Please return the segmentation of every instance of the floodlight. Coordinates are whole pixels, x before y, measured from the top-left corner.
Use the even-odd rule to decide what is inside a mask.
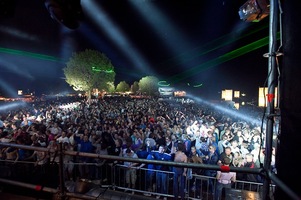
[[[239,9],[239,13],[240,19],[244,20],[242,21],[253,22],[257,22],[269,15],[269,8],[270,6],[268,0],[248,0],[247,2],[242,5]]]
[[[82,17],[83,14],[80,2],[80,0],[45,0],[45,6],[53,19],[57,21],[67,27],[71,29],[75,29],[79,27],[79,21]]]

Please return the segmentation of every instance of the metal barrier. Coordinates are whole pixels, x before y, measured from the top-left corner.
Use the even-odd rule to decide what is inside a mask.
[[[96,199],[101,197],[99,193],[98,196],[91,196],[74,192],[66,191],[66,181],[76,181],[77,178],[86,178],[95,186],[100,186],[108,191],[130,192],[129,195],[144,195],[153,197],[170,198],[174,197],[173,184],[173,172],[156,170],[149,170],[145,168],[139,168],[130,169],[134,172],[128,173],[129,169],[119,163],[123,161],[128,161],[137,163],[156,164],[181,167],[221,170],[219,166],[215,166],[203,164],[182,163],[158,161],[142,159],[125,158],[116,156],[104,155],[100,155],[89,153],[82,153],[75,151],[64,151],[61,144],[57,155],[60,158],[57,164],[53,166],[57,177],[53,185],[50,186],[41,184],[36,185],[31,183],[21,182],[18,180],[11,179],[11,177],[0,178],[0,182],[36,190],[48,192],[56,194],[57,199],[64,199],[67,197],[75,197],[85,199]],[[186,185],[183,189],[185,192],[185,199],[213,199],[213,190],[210,191],[210,183],[214,190],[216,179],[211,177],[193,174],[192,179],[186,180]],[[76,158],[83,156],[99,159],[103,159],[107,162],[101,166],[98,162],[87,163],[64,163],[63,159],[65,155],[73,156]],[[247,182],[238,180],[232,186],[233,189],[246,190],[261,192],[263,187],[262,183]],[[52,153],[54,152],[46,148],[20,145],[9,143],[0,143],[0,146],[12,147],[24,149],[48,152]],[[262,169],[231,168],[232,171],[261,175]],[[80,170],[81,167],[87,167],[91,170],[90,177],[81,177]],[[66,176],[65,171],[69,164],[74,165],[73,177]],[[34,169],[33,163],[29,162],[17,162],[17,166],[24,164],[23,169],[26,164],[29,169]],[[129,185],[127,177],[133,175],[135,178],[135,185]],[[158,175],[166,177],[165,182],[161,182],[161,188],[158,186]],[[39,168],[40,172],[34,172],[37,173],[49,173],[50,168]],[[272,200],[275,186],[271,184],[270,195]],[[149,178],[150,173],[155,175],[151,181]],[[7,163],[11,164],[11,161],[5,162],[4,168]],[[161,190],[163,185],[166,189],[165,191]],[[103,190],[98,193],[104,192]]]

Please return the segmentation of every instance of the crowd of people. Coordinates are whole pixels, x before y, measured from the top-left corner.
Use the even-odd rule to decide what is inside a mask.
[[[64,98],[52,100],[34,102],[14,109],[5,109],[0,111],[0,142],[45,147],[56,151],[59,143],[63,143],[65,149],[75,151],[108,155],[166,161],[199,163],[214,165],[226,165],[238,167],[256,168],[262,165],[264,158],[265,132],[262,128],[261,120],[262,114],[252,109],[247,114],[231,108],[220,109],[212,104],[208,104],[151,98],[108,97],[88,101],[84,99]],[[184,198],[184,181],[191,178],[191,173],[201,175],[216,177],[220,185],[225,183],[221,178],[221,173],[215,170],[189,169],[178,167],[168,167],[160,165],[123,162],[125,166],[129,168],[125,175],[128,188],[134,188],[137,177],[136,170],[140,168],[154,169],[162,171],[169,171],[174,173],[173,182],[173,189],[178,197]],[[37,170],[47,173],[49,165],[58,162],[58,157],[56,153],[40,152],[0,146],[0,155],[1,165],[13,165],[19,162],[31,162],[35,164],[27,170]],[[72,180],[79,177],[74,177],[74,171],[78,170],[80,178],[95,179],[103,178],[101,172],[104,162],[114,162],[85,157],[64,156],[66,180]],[[167,193],[166,174],[148,171],[148,190],[152,191],[152,181],[156,181],[156,186],[160,187],[161,193]],[[232,180],[261,181],[260,177],[250,174],[236,174],[235,179],[231,175]],[[191,190],[198,190],[199,182],[193,182],[192,186]],[[275,147],[273,147],[272,166],[275,166]],[[241,115],[247,116],[253,120],[239,119]],[[214,188],[210,188],[211,192],[214,193]],[[224,112],[228,109],[232,112]],[[11,172],[12,176],[17,172]],[[226,180],[227,184],[232,183]]]

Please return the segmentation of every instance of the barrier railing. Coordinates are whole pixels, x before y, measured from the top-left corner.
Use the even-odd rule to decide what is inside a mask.
[[[0,182],[7,184],[19,186],[30,189],[52,193],[56,194],[57,199],[64,199],[67,197],[75,197],[85,199],[95,199],[95,196],[91,196],[66,190],[66,181],[69,181],[73,179],[66,178],[65,171],[67,163],[64,164],[64,156],[68,155],[76,158],[81,157],[89,157],[97,159],[106,160],[106,164],[100,165],[97,163],[71,163],[75,166],[73,175],[75,179],[78,178],[86,178],[96,185],[100,185],[112,191],[118,191],[125,192],[129,191],[131,195],[135,194],[136,195],[159,196],[167,198],[174,197],[173,184],[173,173],[164,171],[156,170],[151,171],[145,168],[137,169],[133,169],[136,173],[136,183],[134,186],[128,185],[126,178],[127,168],[119,163],[125,161],[139,163],[163,165],[171,167],[175,166],[177,167],[198,168],[216,170],[221,170],[220,166],[201,164],[169,162],[164,161],[128,158],[108,155],[101,155],[90,153],[85,153],[74,151],[65,151],[60,143],[57,154],[59,157],[59,161],[57,164],[57,184],[55,188],[46,185],[21,182],[18,180],[13,180],[8,177],[0,178]],[[210,191],[209,183],[211,183],[214,189],[215,185],[215,178],[213,177],[203,176],[194,174],[191,179],[186,180],[185,193],[185,197],[188,199],[197,199],[201,198],[206,199],[212,199],[213,195],[212,190]],[[263,184],[238,180],[232,187],[233,189],[248,190],[260,193],[262,190]],[[157,183],[154,178],[153,182],[148,183],[148,176],[150,172],[157,174],[165,175],[167,178],[164,186],[168,189],[163,192],[159,190]],[[10,143],[0,143],[0,147],[12,147],[16,148],[54,153],[55,151],[46,148],[21,145]],[[241,173],[250,173],[262,176],[263,179],[268,177],[263,176],[262,169],[258,168],[250,169],[230,167],[230,170]],[[79,166],[90,167],[92,177],[79,177]],[[270,196],[273,197],[275,186],[270,186]],[[31,165],[34,163],[22,162],[22,161],[17,163]],[[98,174],[102,172],[102,176]]]

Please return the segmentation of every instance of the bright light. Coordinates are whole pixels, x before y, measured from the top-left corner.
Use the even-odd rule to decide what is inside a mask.
[[[0,111],[6,110],[9,109],[14,109],[20,106],[25,105],[25,103],[23,102],[16,102],[12,103],[9,103],[5,105],[0,106]]]
[[[240,107],[239,103],[234,103],[234,106],[238,111]]]
[[[240,91],[234,91],[234,98],[240,98]]]
[[[120,49],[122,51],[126,54],[128,58],[130,58],[137,68],[147,74],[152,74],[152,69],[149,64],[148,64],[140,53],[141,52],[137,51],[135,46],[129,42],[123,33],[121,29],[115,24],[113,22],[109,17],[104,9],[103,9],[92,0],[86,0],[82,1],[82,6],[85,11],[84,13],[97,23],[97,24],[102,31],[106,32],[107,36],[111,38],[111,39]]]
[[[179,48],[178,47],[179,43],[178,42],[179,40],[184,41],[189,37],[183,35],[180,27],[178,28],[174,25],[173,21],[168,19],[162,11],[157,8],[153,2],[137,1],[129,1],[133,6],[136,10],[150,26],[154,29],[153,32],[154,33],[159,37],[161,42],[168,46],[170,51],[174,51]],[[191,49],[187,44],[185,48],[185,46],[181,47],[181,49]],[[173,52],[176,53],[178,52]]]
[[[234,90],[223,90],[222,93],[222,97],[220,97],[226,101],[232,101],[233,91]]]
[[[250,113],[244,113],[240,111],[224,106],[212,103],[209,102],[202,99],[201,98],[190,95],[188,95],[186,96],[194,100],[195,102],[200,103],[207,105],[212,108],[225,113],[225,114],[230,116],[235,117],[243,121],[251,123],[258,125],[260,125],[262,124],[262,120],[259,116],[259,118],[255,118],[250,115]]]
[[[258,100],[258,106],[261,107],[267,107],[268,100],[267,98],[268,92],[268,88],[266,87],[259,87]],[[274,106],[277,107],[277,86],[275,89],[275,95],[273,99],[274,99]]]

